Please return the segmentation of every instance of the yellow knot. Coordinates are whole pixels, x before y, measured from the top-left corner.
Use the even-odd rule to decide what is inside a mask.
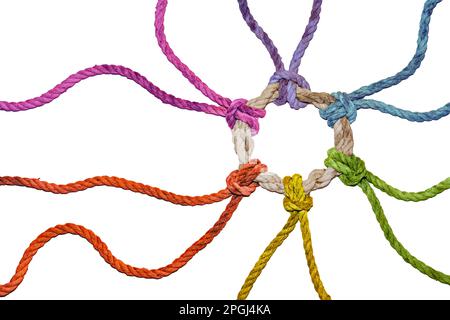
[[[270,243],[259,258],[247,277],[238,295],[239,300],[246,299],[252,289],[254,284],[269,261],[277,249],[287,238],[294,229],[299,221],[303,240],[303,245],[310,274],[314,287],[321,299],[328,300],[331,298],[326,291],[320,278],[319,272],[316,264],[313,252],[311,234],[308,219],[308,211],[312,208],[313,204],[312,197],[304,192],[302,177],[298,174],[295,174],[291,177],[285,177],[283,181],[285,192],[285,197],[283,202],[285,210],[291,213],[286,223],[283,228]]]
[[[283,203],[285,210],[293,214],[297,214],[303,211],[309,211],[313,205],[313,201],[312,197],[304,192],[302,176],[298,174],[294,174],[292,177],[288,176],[284,177],[283,181],[284,187],[285,197]]]

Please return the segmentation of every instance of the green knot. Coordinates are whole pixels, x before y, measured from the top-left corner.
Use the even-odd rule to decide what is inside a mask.
[[[304,192],[302,176],[298,174],[294,174],[292,177],[288,176],[283,179],[284,188],[285,196],[283,203],[285,210],[292,214],[297,214],[303,211],[309,211],[313,205],[313,201],[312,197]]]
[[[328,151],[328,157],[324,160],[325,166],[330,167],[334,169],[341,174],[339,178],[345,185],[350,186],[354,186],[359,184],[361,180],[366,177],[367,172],[364,161],[358,157],[353,155],[349,156],[333,148]]]

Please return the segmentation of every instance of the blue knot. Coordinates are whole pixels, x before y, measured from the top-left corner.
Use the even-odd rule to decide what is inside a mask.
[[[354,103],[349,96],[349,95],[343,92],[337,92],[332,94],[336,101],[328,106],[326,109],[321,109],[319,112],[321,117],[326,120],[329,127],[333,128],[336,122],[340,119],[344,117],[348,119],[351,124],[356,120],[357,112],[357,108]]]

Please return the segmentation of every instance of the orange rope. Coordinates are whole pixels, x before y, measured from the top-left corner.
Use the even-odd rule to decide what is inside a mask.
[[[1,185],[15,185],[24,186],[55,193],[66,193],[79,191],[96,186],[102,185],[118,187],[124,189],[147,194],[173,203],[185,205],[194,205],[205,204],[219,201],[220,197],[231,196],[231,200],[215,224],[198,240],[193,244],[182,254],[171,263],[163,267],[156,269],[139,268],[127,264],[114,256],[103,241],[92,231],[80,225],[70,224],[58,225],[45,231],[36,238],[25,251],[23,256],[18,265],[15,273],[9,282],[0,286],[0,297],[6,296],[15,290],[23,280],[27,272],[32,259],[39,249],[52,239],[60,235],[69,234],[77,235],[87,240],[107,263],[116,270],[130,276],[152,279],[159,279],[167,276],[177,271],[189,262],[195,255],[209,244],[223,229],[232,216],[244,196],[248,196],[259,186],[253,181],[261,172],[266,171],[266,166],[256,160],[244,165],[238,170],[233,171],[227,178],[227,188],[211,195],[195,197],[177,195],[163,190],[123,179],[111,177],[97,177],[65,185],[59,185],[41,181],[37,179],[31,179],[15,177],[0,177]]]
[[[212,194],[200,196],[192,196],[178,195],[171,192],[147,185],[122,178],[106,176],[98,176],[75,182],[66,184],[59,184],[51,183],[35,178],[26,178],[18,177],[4,176],[0,178],[0,185],[13,186],[21,186],[58,194],[65,194],[77,192],[100,186],[105,186],[119,188],[130,191],[143,194],[162,200],[168,201],[174,204],[192,206],[209,204],[222,201],[230,197],[231,193],[228,189],[224,189]]]

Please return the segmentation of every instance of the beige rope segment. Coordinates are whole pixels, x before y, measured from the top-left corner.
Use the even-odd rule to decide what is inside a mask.
[[[232,139],[234,144],[234,148],[239,160],[240,165],[248,162],[251,158],[254,147],[254,143],[249,126],[245,123],[238,120],[232,130]],[[354,141],[351,126],[347,118],[344,117],[334,124],[334,145],[337,150],[349,155],[353,154]],[[316,169],[311,172],[306,180],[303,181],[304,190],[307,195],[312,191],[326,187],[333,179],[339,175],[335,170],[331,168],[325,169]],[[334,97],[327,93],[322,93],[312,92],[306,89],[301,88],[297,88],[297,98],[301,101],[312,104],[319,109],[323,109],[335,101]],[[281,179],[276,173],[266,172],[260,174],[255,180],[260,186],[269,191],[284,194],[284,187]],[[249,100],[246,104],[251,107],[264,109],[267,105],[275,100],[278,96],[278,82],[267,86],[259,97]]]

